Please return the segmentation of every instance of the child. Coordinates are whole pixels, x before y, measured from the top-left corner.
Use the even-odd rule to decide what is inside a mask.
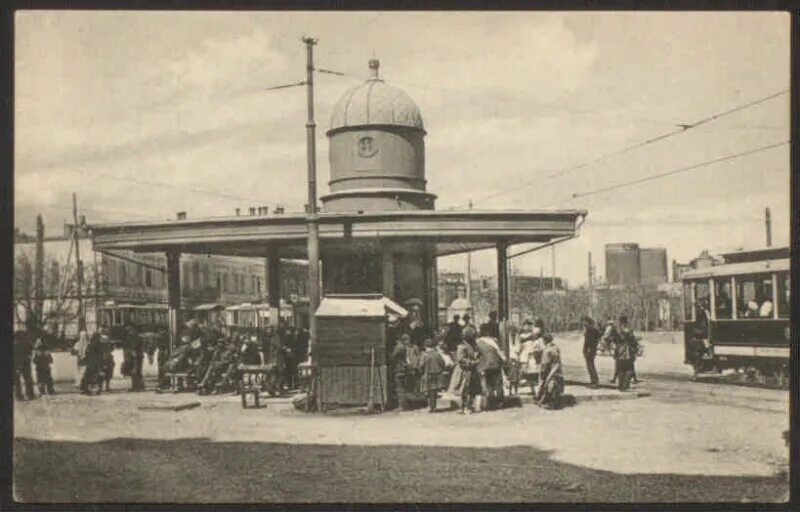
[[[36,380],[40,395],[50,394],[51,395],[55,394],[50,366],[53,362],[52,354],[46,348],[42,340],[37,338],[34,348],[33,361],[36,371]]]
[[[441,377],[445,367],[445,362],[442,356],[433,346],[433,340],[428,338],[423,341],[425,349],[421,357],[419,365],[422,373],[421,387],[427,394],[428,400],[429,412],[433,413],[436,409],[436,403],[438,396],[438,392],[441,388]]]
[[[519,393],[520,371],[520,363],[518,359],[510,357],[506,363],[506,374],[508,382],[509,395],[515,395]]]
[[[452,371],[454,364],[453,359],[447,351],[447,346],[445,340],[439,335],[437,346],[437,352],[441,355],[444,362],[444,370],[441,375],[440,380],[440,389],[447,389],[449,384]]]

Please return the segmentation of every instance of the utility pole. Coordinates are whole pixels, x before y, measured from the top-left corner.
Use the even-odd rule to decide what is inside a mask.
[[[551,246],[552,266],[552,291],[553,295],[552,298],[554,306],[554,313],[553,324],[557,321],[559,317],[559,307],[558,299],[556,295],[556,260],[555,245]]]
[[[539,292],[539,302],[538,306],[541,311],[543,309],[543,291],[545,283],[544,278],[544,274],[543,267],[540,267],[540,271]],[[542,311],[536,312],[538,317]]]
[[[765,211],[765,216],[766,238],[766,247],[770,248],[772,244],[771,229],[771,212],[768,206]]]
[[[317,327],[315,313],[320,301],[319,268],[320,257],[319,252],[319,219],[317,206],[315,132],[313,82],[314,67],[313,62],[313,48],[318,39],[309,37],[303,37],[307,52],[306,78],[307,94],[307,110],[308,116],[306,124],[307,140],[308,188],[307,222],[308,287],[309,303],[309,361],[311,361],[311,354],[317,339]]]
[[[73,211],[73,229],[72,234],[75,251],[76,265],[76,290],[78,306],[78,332],[86,330],[86,323],[85,314],[83,306],[82,293],[83,271],[83,266],[80,258],[79,245],[77,203],[76,194],[72,193]]]
[[[593,278],[592,255],[590,250],[588,253],[588,290],[589,302],[588,304],[589,316],[594,319],[594,311],[593,304],[594,300],[593,287]]]
[[[466,297],[467,301],[470,306],[472,305],[471,284],[471,251],[467,251],[467,261],[466,284]],[[469,210],[472,210],[473,206],[472,200],[470,198],[469,203]]]
[[[44,296],[44,227],[41,213],[36,218],[36,239],[35,250],[34,273],[34,288],[33,292],[34,296],[34,302],[32,310],[34,318],[28,318],[28,325],[29,329],[33,327],[43,328]]]
[[[96,330],[100,323],[100,319],[99,308],[101,289],[100,280],[100,268],[98,264],[97,251],[93,251],[94,286],[95,290],[94,297],[94,325]]]

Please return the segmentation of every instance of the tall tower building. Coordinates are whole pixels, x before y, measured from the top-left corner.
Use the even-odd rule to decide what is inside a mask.
[[[364,212],[433,210],[436,196],[426,191],[425,151],[424,138],[426,134],[420,109],[405,92],[388,84],[380,77],[378,59],[369,60],[371,78],[348,90],[335,105],[328,130],[330,169],[329,193],[321,197],[323,212]],[[325,293],[357,293],[374,292],[383,293],[401,302],[414,298],[423,301],[422,314],[432,325],[436,311],[436,263],[430,248],[419,242],[399,242],[385,243],[373,241],[356,244],[344,241],[332,249],[326,249],[323,265],[323,286]]]

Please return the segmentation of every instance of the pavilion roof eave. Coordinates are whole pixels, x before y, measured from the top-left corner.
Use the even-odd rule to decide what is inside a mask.
[[[586,211],[574,210],[553,211],[491,211],[447,212],[425,211],[373,212],[362,214],[324,214],[320,216],[320,239],[323,249],[331,244],[372,243],[379,241],[402,241],[427,244],[434,248],[435,255],[442,256],[489,248],[499,244],[543,243],[576,234],[579,220],[587,215]],[[103,250],[126,249],[138,252],[158,252],[175,251],[189,253],[242,256],[263,256],[269,246],[280,246],[282,257],[305,259],[306,227],[304,214],[267,217],[240,217],[154,223],[101,225],[92,227],[94,248]]]

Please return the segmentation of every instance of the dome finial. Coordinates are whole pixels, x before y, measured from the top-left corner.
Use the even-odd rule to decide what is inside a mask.
[[[377,58],[373,58],[369,60],[369,67],[371,71],[371,78],[374,79],[379,79],[379,72],[380,62]]]

